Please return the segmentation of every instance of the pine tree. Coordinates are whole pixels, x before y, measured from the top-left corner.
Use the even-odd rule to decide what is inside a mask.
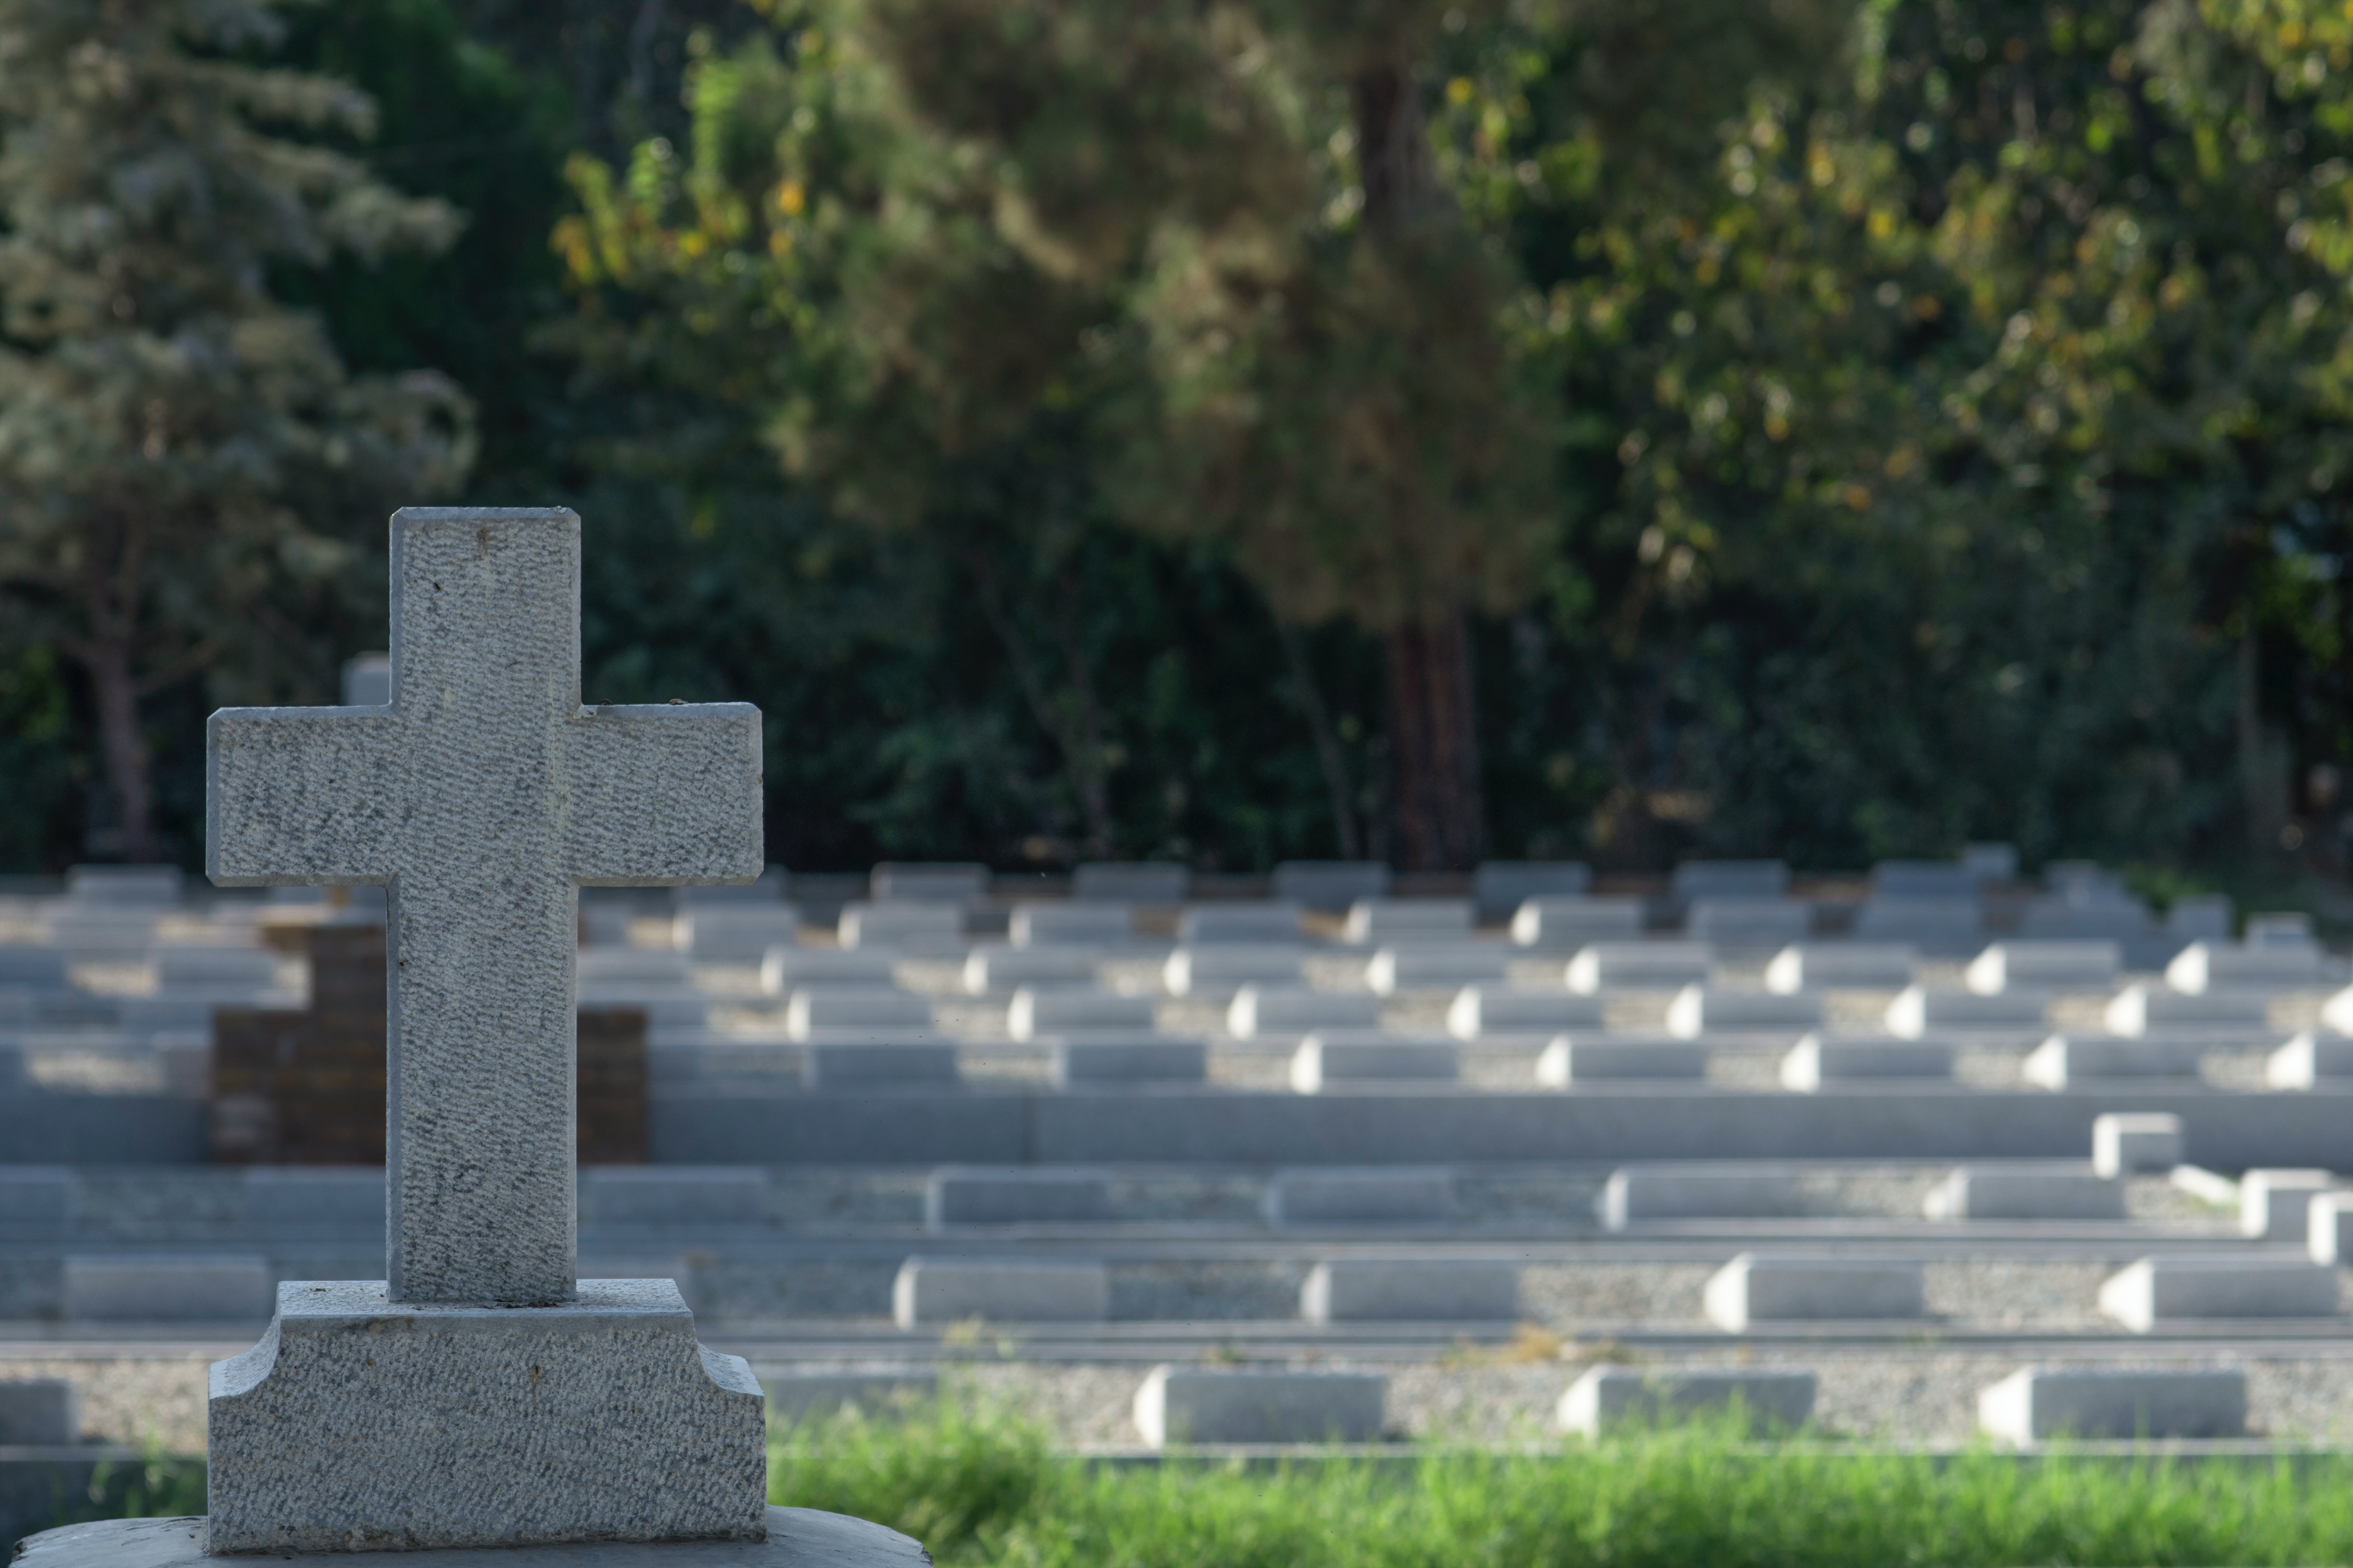
[[[292,605],[346,577],[366,554],[387,502],[423,499],[461,479],[470,445],[469,406],[454,385],[430,372],[375,379],[349,377],[316,320],[271,299],[270,269],[447,244],[459,221],[445,204],[405,198],[322,139],[365,137],[373,110],[366,97],[333,80],[259,63],[282,35],[274,0],[0,0],[0,597],[11,632],[59,648],[88,683],[113,821],[104,847],[130,860],[159,858],[141,701],[194,676],[266,682],[272,657],[300,641]]]

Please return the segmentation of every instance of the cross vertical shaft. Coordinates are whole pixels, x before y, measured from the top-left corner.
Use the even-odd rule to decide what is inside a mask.
[[[575,951],[578,885],[594,882],[676,884],[751,880],[761,869],[759,712],[744,704],[583,709],[578,700],[579,520],[566,510],[410,509],[395,515],[392,543],[392,701],[386,708],[220,710],[208,726],[208,870],[218,884],[366,882],[388,884],[387,1276],[392,1300],[535,1305],[569,1300],[575,1288]]]

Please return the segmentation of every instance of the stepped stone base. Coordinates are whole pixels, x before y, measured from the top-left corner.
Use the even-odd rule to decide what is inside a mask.
[[[390,1302],[383,1281],[290,1281],[280,1285],[278,1317],[253,1350],[211,1366],[207,1411],[209,1543],[213,1552],[350,1552],[621,1542],[757,1541],[766,1527],[765,1399],[745,1362],[702,1349],[685,1303],[670,1279],[588,1279],[569,1305],[522,1309]]]
[[[757,1542],[599,1542],[438,1551],[415,1560],[420,1568],[929,1568],[931,1558],[919,1542],[882,1526],[837,1514],[771,1506],[765,1509],[765,1540]],[[206,1554],[206,1520],[200,1518],[118,1520],[62,1527],[26,1539],[18,1547],[14,1568],[205,1568],[222,1560]],[[269,1553],[271,1563],[349,1565],[349,1552]]]

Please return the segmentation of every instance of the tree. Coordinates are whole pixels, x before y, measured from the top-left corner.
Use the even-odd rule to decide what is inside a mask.
[[[1467,218],[1424,122],[1439,43],[1472,25],[1445,5],[1004,4],[997,0],[844,0],[776,12],[786,58],[755,48],[702,68],[694,158],[673,174],[640,157],[626,183],[583,164],[584,220],[565,239],[583,279],[686,279],[689,317],[742,320],[776,346],[772,431],[791,468],[848,511],[931,531],[967,561],[1043,728],[1058,736],[1097,845],[1109,839],[1101,709],[1071,637],[1048,638],[1066,678],[1050,691],[1002,581],[991,580],[979,497],[1013,468],[1053,479],[1012,507],[1034,542],[1102,513],[1166,539],[1219,543],[1293,627],[1345,618],[1385,642],[1394,848],[1409,868],[1466,868],[1482,849],[1482,784],[1466,616],[1510,609],[1529,594],[1555,544],[1556,393],[1506,325],[1522,287],[1493,236]],[[1713,30],[1621,26],[1595,47],[1641,59],[1740,61],[1749,8],[1705,6]],[[1359,839],[1294,633],[1287,666],[1324,756],[1343,851]]]
[[[470,442],[466,399],[432,373],[351,378],[314,318],[273,300],[266,284],[272,265],[318,266],[339,249],[366,257],[448,243],[459,218],[444,203],[405,199],[352,159],[287,132],[366,133],[372,106],[337,82],[256,62],[281,37],[273,0],[0,0],[0,588],[15,632],[61,650],[87,683],[113,817],[110,847],[130,860],[158,858],[142,700],[197,675],[266,689],[289,659],[322,657],[304,623],[355,576],[388,500],[426,498],[462,477]]]

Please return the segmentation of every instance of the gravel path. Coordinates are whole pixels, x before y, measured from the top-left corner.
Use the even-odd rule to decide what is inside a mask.
[[[1517,1344],[1492,1352],[1461,1352],[1419,1364],[1368,1366],[1389,1374],[1388,1425],[1397,1436],[1481,1443],[1541,1440],[1548,1435],[1557,1397],[1584,1368],[1599,1359],[1641,1365],[1665,1363],[1608,1342],[1581,1343],[1527,1333]],[[1820,1377],[1816,1419],[1831,1433],[1891,1441],[1957,1443],[1974,1436],[1978,1394],[2026,1363],[2003,1353],[1816,1348],[1777,1352],[1773,1363],[1810,1366]],[[85,1436],[193,1453],[204,1447],[205,1363],[197,1357],[159,1356],[107,1360],[13,1361],[0,1366],[0,1380],[65,1376],[80,1391]],[[1131,1445],[1137,1440],[1129,1412],[1144,1370],[1132,1365],[1048,1365],[989,1360],[947,1368],[942,1384],[960,1400],[991,1404],[1046,1422],[1062,1442],[1075,1446]],[[2178,1354],[2102,1361],[2103,1365],[2242,1366],[2248,1374],[2251,1434],[2292,1441],[2353,1445],[2353,1360],[2219,1354],[2208,1357]],[[1757,1364],[1755,1352],[1728,1345],[1720,1351],[1678,1352],[1674,1363]],[[1299,1359],[1298,1363],[1339,1369],[1363,1364],[1337,1356]]]

